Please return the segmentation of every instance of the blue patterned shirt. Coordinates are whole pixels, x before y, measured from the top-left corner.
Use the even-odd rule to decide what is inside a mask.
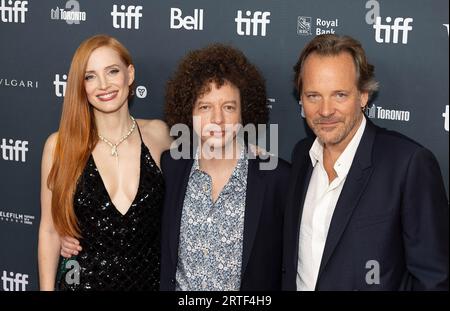
[[[214,203],[211,195],[212,187],[212,180],[208,174],[200,170],[197,155],[192,167],[184,200],[181,222],[180,237],[176,278],[176,290],[190,291],[201,290],[227,291],[240,289],[245,206],[247,182],[248,164],[245,147],[243,147],[237,164],[230,178]]]

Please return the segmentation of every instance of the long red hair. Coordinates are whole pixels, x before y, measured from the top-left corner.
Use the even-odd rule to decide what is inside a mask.
[[[47,182],[48,187],[52,190],[52,198],[51,207],[53,220],[56,231],[63,236],[82,237],[73,206],[74,194],[78,180],[86,164],[90,154],[98,141],[96,125],[92,106],[88,103],[84,82],[87,63],[92,52],[99,47],[109,46],[116,51],[124,63],[128,66],[133,64],[130,53],[119,41],[109,35],[97,35],[84,40],[74,54],[69,71],[62,112],[52,166]]]

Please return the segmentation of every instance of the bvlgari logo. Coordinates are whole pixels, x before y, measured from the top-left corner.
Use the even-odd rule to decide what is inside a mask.
[[[16,78],[0,78],[0,87],[10,87],[29,88],[38,88],[39,84],[39,82],[37,81],[27,80]]]

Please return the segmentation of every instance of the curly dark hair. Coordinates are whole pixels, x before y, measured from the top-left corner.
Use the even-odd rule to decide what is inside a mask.
[[[268,122],[269,111],[267,105],[266,91],[264,79],[255,66],[251,64],[242,52],[232,47],[220,44],[214,44],[207,47],[189,52],[181,61],[176,71],[167,83],[165,99],[165,120],[170,127],[178,123],[185,124],[192,128],[192,114],[195,102],[201,96],[209,92],[209,83],[214,82],[219,88],[228,81],[238,88],[240,92],[242,125],[253,124],[264,124]]]

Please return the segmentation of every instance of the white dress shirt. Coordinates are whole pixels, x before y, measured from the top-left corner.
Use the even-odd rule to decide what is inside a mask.
[[[296,280],[297,290],[304,291],[311,291],[315,290],[316,283],[329,228],[334,210],[354,158],[366,125],[366,121],[364,117],[357,131],[352,139],[343,152],[336,161],[333,168],[338,176],[330,183],[323,163],[323,146],[317,138],[314,142],[309,152],[313,168],[312,174],[305,199],[300,227],[298,263]]]

